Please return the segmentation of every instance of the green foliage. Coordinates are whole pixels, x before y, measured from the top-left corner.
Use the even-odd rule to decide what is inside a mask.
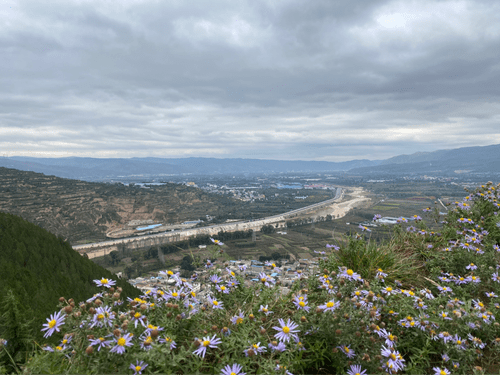
[[[40,325],[49,314],[53,313],[61,296],[71,296],[77,300],[83,300],[94,293],[95,289],[94,279],[109,278],[114,277],[111,273],[78,254],[68,243],[43,229],[16,216],[0,212],[0,306],[9,309],[19,305],[19,313],[27,315],[27,321],[34,319],[36,324]],[[123,288],[124,296],[137,296],[139,291],[126,282],[119,280],[117,285]],[[8,300],[11,295],[10,291],[23,305],[12,304]],[[9,314],[18,314],[12,310]],[[37,332],[36,337],[42,337]]]
[[[275,227],[273,225],[269,224],[261,227],[260,232],[264,234],[270,234],[275,232]]]

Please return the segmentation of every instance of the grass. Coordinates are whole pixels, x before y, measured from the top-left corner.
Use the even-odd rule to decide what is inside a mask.
[[[267,276],[260,282],[248,287],[237,270],[234,277],[227,272],[224,259],[214,262],[210,273],[222,276],[229,293],[218,291],[217,285],[207,279],[204,283],[217,304],[189,293],[190,283],[177,278],[177,295],[165,298],[167,292],[152,291],[138,300],[115,304],[120,297],[103,288],[101,297],[75,305],[67,315],[60,332],[51,336],[53,352],[39,349],[32,354],[24,369],[24,373],[135,373],[128,368],[137,361],[148,363],[144,373],[188,374],[199,373],[221,374],[226,366],[239,364],[246,374],[327,374],[355,372],[352,366],[358,365],[369,374],[380,373],[430,374],[435,373],[477,374],[498,373],[500,369],[500,280],[498,276],[500,232],[496,188],[490,183],[471,193],[466,199],[469,209],[458,205],[445,217],[446,221],[439,230],[427,228],[424,222],[396,225],[387,241],[377,244],[366,231],[353,236],[340,236],[336,244],[339,250],[331,250],[319,260],[319,268],[307,278],[298,273],[289,293],[283,294],[277,281]],[[133,333],[132,345],[119,355],[109,351],[127,333]],[[88,337],[101,337],[110,339],[110,346],[97,350]],[[111,327],[97,313],[105,306],[109,306]],[[215,245],[211,250],[211,260],[220,255]],[[475,224],[461,223],[461,217],[471,219]],[[243,317],[240,323],[230,321],[239,314]],[[200,346],[205,346],[205,356],[198,355]],[[69,301],[64,300],[59,308],[67,308]],[[314,249],[317,241],[313,240],[307,247]],[[261,236],[264,244],[273,237]],[[281,340],[284,350],[275,350]],[[258,347],[265,347],[266,352],[258,353]],[[430,226],[434,216],[427,214]],[[136,317],[146,317],[142,324]],[[72,340],[64,347],[62,340]],[[276,270],[267,269],[267,275]],[[173,340],[177,347],[169,346]],[[472,262],[477,268],[469,268]]]

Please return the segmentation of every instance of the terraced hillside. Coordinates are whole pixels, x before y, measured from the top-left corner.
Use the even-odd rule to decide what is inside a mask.
[[[22,171],[0,167],[0,211],[15,214],[75,244],[85,240],[91,242],[105,239],[105,233],[113,228],[121,226],[132,220],[154,220],[168,223],[172,223],[198,219],[208,214],[213,216],[226,215],[230,212],[237,212],[244,207],[244,203],[230,198],[205,193],[199,189],[175,184],[168,184],[147,189],[136,187],[128,187],[118,184],[92,183],[55,177],[33,172]]]

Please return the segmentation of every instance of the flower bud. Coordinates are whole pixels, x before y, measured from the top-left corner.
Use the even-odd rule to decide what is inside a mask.
[[[96,312],[95,308],[93,307],[92,306],[89,310],[89,314],[94,315]]]
[[[87,355],[91,355],[92,354],[94,350],[92,346],[88,346],[85,351]]]
[[[114,336],[116,337],[120,337],[121,335],[121,331],[119,329],[115,329],[113,332]]]
[[[64,302],[65,300],[65,298],[64,297],[60,297],[59,300],[59,302]]]
[[[68,306],[65,306],[64,310],[66,314],[70,314],[71,313],[73,309],[71,305],[66,305]]]

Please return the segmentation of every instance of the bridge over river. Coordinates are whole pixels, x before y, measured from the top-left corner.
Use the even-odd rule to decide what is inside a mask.
[[[73,246],[73,249],[92,258],[106,255],[115,250],[128,249],[138,249],[152,246],[161,245],[171,242],[175,242],[187,239],[190,237],[202,234],[212,236],[221,231],[227,232],[242,231],[250,229],[255,231],[268,224],[278,225],[278,229],[286,227],[286,220],[307,214],[327,207],[341,200],[344,195],[344,189],[337,188],[335,197],[318,203],[277,215],[250,221],[242,221],[226,223],[202,227],[171,231],[154,234],[149,234],[106,241],[95,243]]]

